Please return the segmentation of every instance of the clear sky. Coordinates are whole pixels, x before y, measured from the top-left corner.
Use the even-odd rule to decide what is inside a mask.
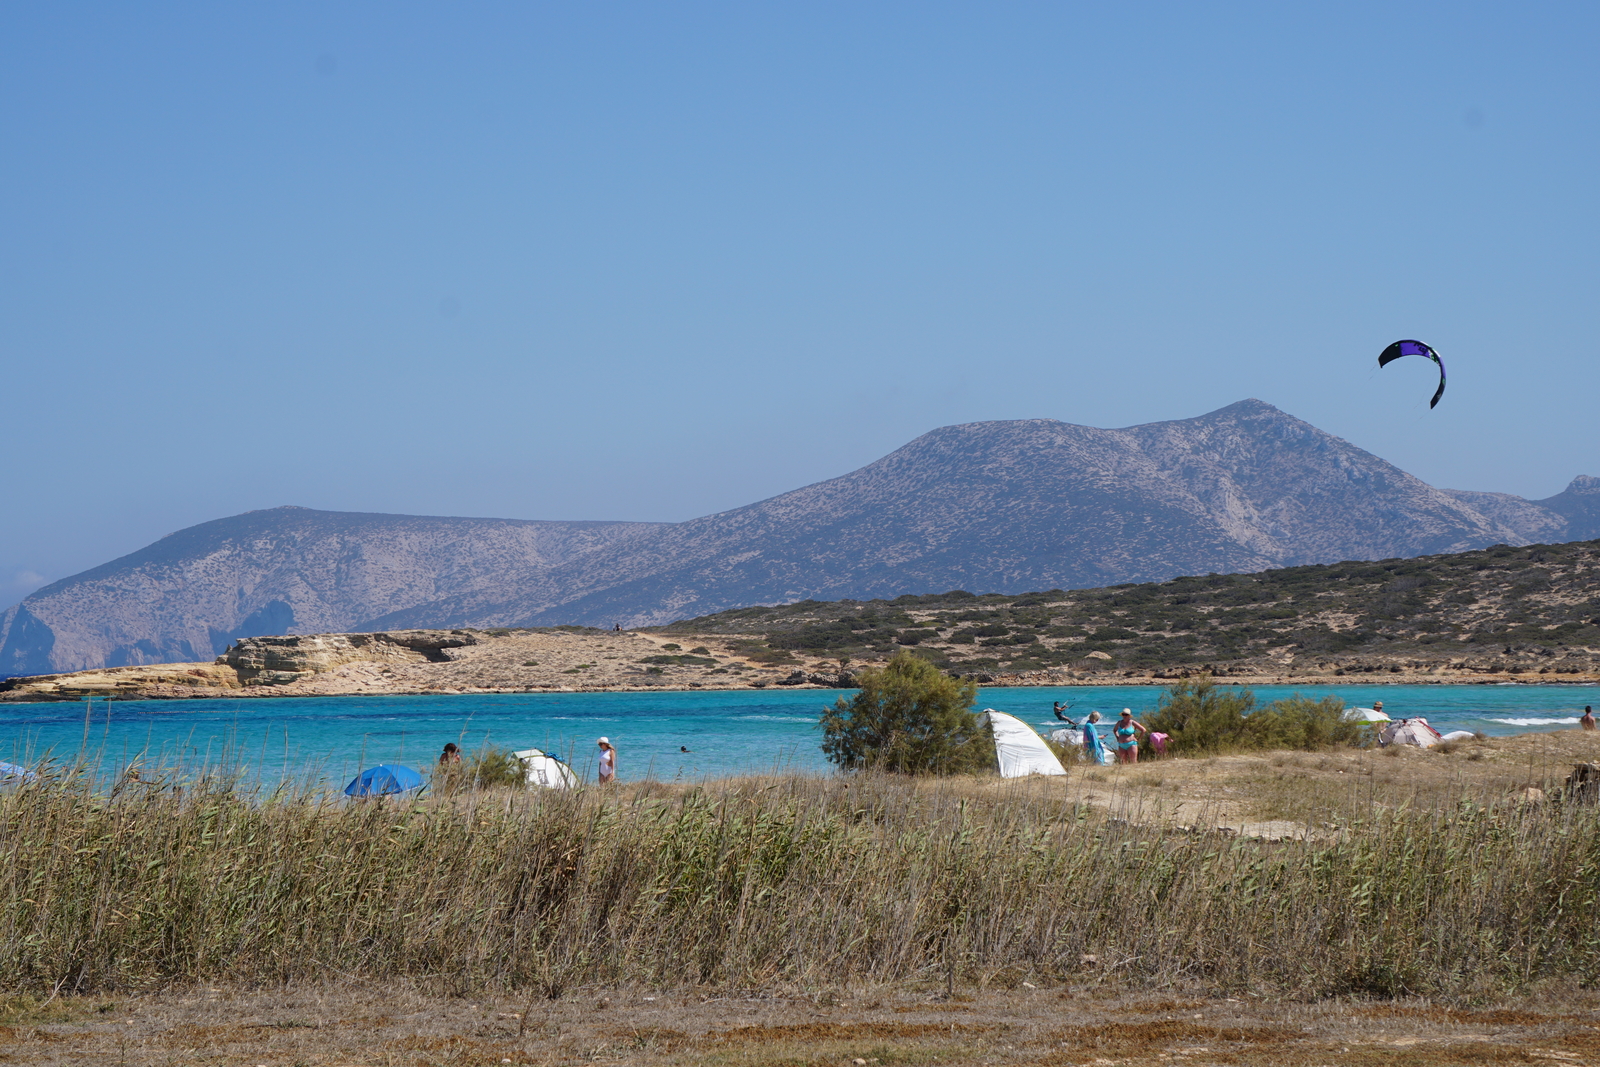
[[[1597,419],[1600,235],[1600,5],[1571,3],[695,3],[384,3],[6,4],[0,12],[0,604],[198,521],[288,503],[325,509],[531,518],[677,520],[723,510],[855,469],[940,424],[1033,416],[1111,427],[1193,416],[1253,395],[1444,486],[1549,496],[1579,473],[1600,474]],[[1432,366],[1413,358],[1377,372],[1380,348],[1404,336],[1432,342],[1450,365],[1450,391],[1431,413]]]

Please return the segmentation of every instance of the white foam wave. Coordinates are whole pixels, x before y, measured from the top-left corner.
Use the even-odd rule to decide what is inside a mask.
[[[814,723],[818,720],[813,716],[796,716],[764,715],[756,714],[754,715],[743,715],[733,717],[739,721],[762,721],[808,723]]]
[[[1560,718],[1491,718],[1487,721],[1511,725],[1522,726],[1561,724],[1576,724],[1580,721],[1576,716]]]

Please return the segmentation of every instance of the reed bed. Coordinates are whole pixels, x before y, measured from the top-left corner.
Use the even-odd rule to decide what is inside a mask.
[[[1390,810],[1319,840],[1270,843],[1205,832],[1162,831],[1065,803],[1044,784],[1009,786],[868,776],[756,778],[669,791],[666,787],[531,793],[498,791],[411,801],[350,802],[310,793],[257,794],[215,779],[179,787],[128,782],[109,792],[71,775],[0,794],[0,987],[24,993],[144,990],[198,982],[283,983],[352,977],[429,982],[448,992],[518,989],[552,998],[575,986],[602,984],[759,988],[919,982],[947,986],[1053,980],[1291,995],[1500,995],[1552,978],[1595,980],[1600,824],[1592,807],[1455,805],[1437,811]]]

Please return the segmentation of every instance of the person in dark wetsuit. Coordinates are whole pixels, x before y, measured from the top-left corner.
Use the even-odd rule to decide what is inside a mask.
[[[1080,723],[1066,715],[1067,706],[1059,701],[1055,701],[1053,708],[1054,716],[1059,720],[1071,726],[1077,727],[1081,725]]]

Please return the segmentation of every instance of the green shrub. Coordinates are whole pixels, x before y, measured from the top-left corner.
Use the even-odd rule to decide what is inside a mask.
[[[733,646],[736,653],[758,664],[767,665],[786,665],[800,662],[786,649],[773,648],[761,641],[745,640],[734,642]]]
[[[467,763],[466,775],[476,788],[487,788],[499,786],[521,787],[526,783],[525,769],[520,759],[507,748],[491,747],[475,752]]]
[[[972,710],[977,695],[974,682],[951,678],[925,659],[904,652],[895,654],[883,668],[866,668],[857,673],[858,694],[848,702],[842,697],[822,714],[823,752],[829,760],[848,770],[876,769],[905,774],[952,774],[993,767],[994,751],[992,738]]]
[[[1297,695],[1257,709],[1251,689],[1218,687],[1208,675],[1173,685],[1162,698],[1157,711],[1141,721],[1153,732],[1167,733],[1169,751],[1193,754],[1266,749],[1292,749],[1313,750],[1336,745],[1364,744],[1369,733],[1364,724],[1343,721],[1344,701],[1332,696],[1316,701]]]

